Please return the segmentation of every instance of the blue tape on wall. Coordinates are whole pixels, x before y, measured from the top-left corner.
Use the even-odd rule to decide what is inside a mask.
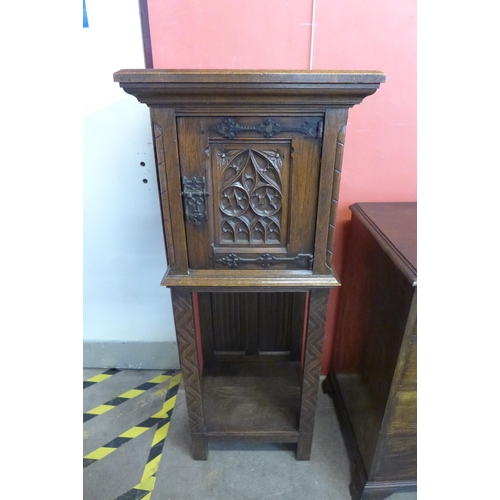
[[[87,15],[86,6],[85,0],[83,0],[83,26],[84,28],[88,28],[89,27]]]

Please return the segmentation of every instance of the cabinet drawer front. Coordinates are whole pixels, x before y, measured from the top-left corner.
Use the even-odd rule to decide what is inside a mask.
[[[177,124],[182,183],[190,189],[183,189],[189,267],[193,269],[268,269],[312,270],[314,238],[321,149],[322,117],[282,116],[277,117],[241,116],[228,118],[218,116],[178,117]]]

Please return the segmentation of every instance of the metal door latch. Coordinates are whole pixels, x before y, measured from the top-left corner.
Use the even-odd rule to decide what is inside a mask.
[[[207,206],[206,199],[208,196],[205,185],[205,178],[204,176],[200,178],[194,177],[189,178],[184,176],[182,178],[182,195],[183,199],[185,222],[192,222],[197,226],[208,220],[207,213]]]

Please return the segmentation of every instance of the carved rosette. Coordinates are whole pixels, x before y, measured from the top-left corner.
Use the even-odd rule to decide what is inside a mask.
[[[280,244],[281,228],[282,191],[281,172],[283,165],[283,152],[279,150],[262,150],[250,149],[238,150],[220,149],[217,154],[219,168],[222,172],[219,193],[219,205],[221,213],[221,243],[274,244]]]

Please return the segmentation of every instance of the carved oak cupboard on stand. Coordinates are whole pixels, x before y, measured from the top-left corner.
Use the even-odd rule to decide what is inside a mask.
[[[171,289],[176,331],[186,397],[194,459],[206,460],[209,440],[297,443],[297,460],[310,459],[329,288],[341,285],[331,264],[348,109],[376,91],[385,78],[382,72],[288,71],[202,71],[120,70],[113,77],[125,91],[150,107],[155,148],[168,267],[161,284]]]

